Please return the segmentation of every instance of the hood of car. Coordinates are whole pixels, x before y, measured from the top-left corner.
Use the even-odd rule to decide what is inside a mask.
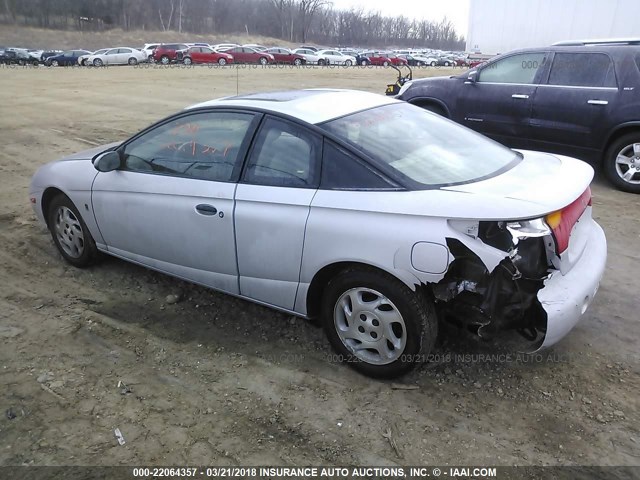
[[[107,151],[109,149],[118,145],[123,142],[114,142],[107,144],[82,151],[62,158],[57,161],[66,161],[87,160],[91,160],[92,158],[100,153]]]
[[[484,209],[493,216],[496,211],[495,207],[506,206],[510,203],[522,205],[522,214],[519,218],[534,217],[546,214],[563,208],[570,204],[584,192],[592,181],[594,174],[593,168],[586,163],[569,157],[529,151],[522,151],[523,157],[522,161],[508,171],[494,177],[472,183],[447,187],[443,187],[443,190],[471,195],[478,198],[476,206]]]

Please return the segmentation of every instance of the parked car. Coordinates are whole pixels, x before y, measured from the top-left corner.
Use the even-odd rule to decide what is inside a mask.
[[[267,50],[267,47],[264,46],[259,44],[246,44],[241,46],[251,48],[259,52],[263,52]]]
[[[276,63],[285,64],[292,64],[297,66],[305,64],[307,62],[305,57],[299,54],[294,53],[290,50],[282,47],[274,47],[265,50],[265,52],[271,54],[274,58]]]
[[[138,63],[147,61],[147,55],[142,51],[129,47],[119,47],[115,48],[111,48],[105,52],[91,55],[86,59],[86,63],[98,67],[106,65],[137,65]]]
[[[61,50],[46,50],[41,54],[40,59],[40,61],[46,64],[46,60],[51,57],[56,56],[64,52]]]
[[[303,45],[299,47],[299,48],[312,51],[315,52],[317,52],[322,49],[315,46],[305,45]]]
[[[413,66],[425,66],[429,64],[422,59],[424,57],[420,57],[409,54],[404,54],[400,53],[396,55],[400,58],[402,58],[407,61],[408,65]]]
[[[178,43],[176,44],[162,44],[157,47],[153,52],[153,61],[158,62],[164,65],[167,65],[177,60],[177,51],[181,51],[189,48],[186,44]]]
[[[241,45],[230,43],[222,43],[220,44],[213,45],[210,47],[216,51],[223,51],[227,49],[237,47]]]
[[[243,47],[240,46],[222,50],[225,53],[231,54],[233,56],[236,63],[258,63],[265,65],[276,62],[274,56],[268,53],[258,51],[250,47]]]
[[[90,56],[95,55],[99,55],[104,53],[108,51],[109,50],[108,48],[104,48],[104,49],[97,50],[89,54],[79,56],[77,60],[78,65],[85,66],[87,66],[87,60]]]
[[[292,51],[295,54],[300,55],[305,59],[307,64],[318,64],[320,57],[315,50],[299,48]]]
[[[407,65],[407,60],[395,54],[391,53],[386,53],[387,56],[390,60],[393,65],[398,66]]]
[[[336,50],[321,50],[315,53],[319,57],[318,64],[321,65],[338,65],[351,66],[356,64],[356,58],[352,56],[344,54]]]
[[[234,57],[230,54],[223,52],[215,52],[211,47],[198,46],[188,47],[188,50],[181,50],[177,52],[176,58],[184,64],[186,65],[195,64],[217,64],[221,66],[234,62]]]
[[[146,55],[147,59],[150,63],[154,61],[153,57],[153,53],[156,48],[162,44],[160,43],[145,43],[141,50]]]
[[[8,49],[4,51],[4,53],[0,54],[0,64],[17,65],[31,65],[36,66],[40,64],[39,59],[30,55],[27,51],[19,49],[10,50]]]
[[[494,58],[462,75],[418,80],[409,83],[400,91],[399,98],[435,111],[512,147],[538,150],[571,155],[592,163],[601,164],[608,179],[618,188],[627,192],[640,193],[640,59],[640,47],[632,45],[601,45],[595,44],[546,47],[513,51]]]
[[[365,52],[364,55],[368,57],[372,65],[388,67],[387,66],[391,65],[398,65],[407,64],[407,60],[397,55],[385,52]]]
[[[365,374],[380,377],[398,376],[426,358],[435,343],[439,321],[454,314],[458,321],[485,337],[519,331],[527,348],[534,350],[554,344],[566,335],[587,309],[597,289],[607,261],[605,233],[592,218],[590,186],[594,169],[575,159],[531,152],[516,152],[441,117],[404,102],[367,92],[313,89],[230,97],[195,105],[153,125],[120,144],[98,147],[40,167],[31,180],[29,198],[38,219],[47,226],[64,260],[80,268],[93,264],[102,252],[301,317],[320,317],[338,357]]]
[[[84,55],[89,55],[92,53],[86,50],[68,50],[56,55],[47,57],[44,63],[47,66],[51,66],[55,67],[60,66],[73,66],[77,65],[78,58]]]

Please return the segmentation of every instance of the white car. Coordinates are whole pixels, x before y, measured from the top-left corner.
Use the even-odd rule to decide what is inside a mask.
[[[99,55],[103,54],[109,50],[111,50],[107,48],[103,49],[101,49],[89,54],[79,56],[77,61],[78,65],[84,66],[88,66],[87,60],[90,56],[95,55]]]
[[[307,64],[318,64],[321,57],[318,55],[316,51],[308,49],[302,48],[292,50],[292,53],[300,55],[305,58]]]
[[[213,45],[211,47],[214,51],[221,52],[225,51],[226,50],[240,46],[241,45],[230,43],[223,43],[219,44]]]
[[[392,98],[358,91],[318,89],[230,97],[198,104],[165,119],[125,141],[79,153],[41,167],[32,178],[28,196],[38,218],[49,230],[63,259],[81,268],[96,263],[101,252],[301,317],[320,317],[337,356],[363,373],[378,377],[394,377],[426,359],[434,346],[439,324],[452,318],[462,327],[497,342],[504,333],[521,334],[522,347],[532,351],[558,343],[583,315],[596,294],[606,261],[606,238],[592,216],[590,184],[594,169],[579,160],[543,153],[514,151],[440,116]]]
[[[143,46],[141,50],[146,56],[149,62],[153,62],[153,53],[156,48],[161,45],[163,44],[159,42],[157,43],[147,43]]]
[[[318,64],[321,65],[340,65],[349,66],[356,65],[356,59],[354,56],[346,55],[336,50],[322,50],[315,53],[319,57]]]
[[[147,55],[141,51],[130,47],[120,47],[109,49],[102,53],[90,55],[84,62],[88,65],[92,65],[98,67],[105,65],[122,65],[126,64],[130,65],[134,65],[148,60]]]

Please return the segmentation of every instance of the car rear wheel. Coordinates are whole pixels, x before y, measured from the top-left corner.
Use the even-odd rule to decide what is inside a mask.
[[[183,59],[183,63],[186,65],[191,65],[192,63],[192,59],[190,57],[186,57]]]
[[[361,66],[367,66],[368,64],[366,60],[363,60],[360,62]]]
[[[48,226],[54,242],[56,246],[66,261],[75,266],[81,268],[94,264],[98,258],[98,252],[94,240],[76,207],[66,195],[60,194],[51,201],[48,213]]]
[[[51,61],[50,65],[54,67],[58,67],[59,66],[59,62],[56,60],[52,60],[54,61]]]
[[[302,64],[302,60],[298,58],[295,58],[293,64],[296,66],[300,66]]]
[[[227,60],[225,58],[221,58],[218,60],[218,64],[221,66],[223,66],[227,64]]]
[[[102,60],[98,58],[99,59],[94,59],[93,64],[96,67],[100,67],[104,65]]]
[[[323,293],[322,306],[323,323],[329,341],[338,354],[338,359],[346,362],[365,375],[381,378],[396,377],[406,372],[425,359],[433,347],[437,334],[437,318],[433,304],[424,293],[412,291],[395,277],[374,269],[347,269],[332,279],[327,285]]]
[[[346,60],[345,62],[345,66],[349,67],[352,66],[352,61],[350,60]]]
[[[435,67],[437,64],[437,62],[435,61],[433,61],[429,64],[433,67]]]
[[[160,60],[160,62],[164,65],[166,65],[170,63],[170,60],[168,56],[164,55],[163,55]]]
[[[260,57],[259,62],[262,66],[267,65],[268,61],[266,57]]]
[[[451,65],[450,62],[446,61],[444,62],[444,66],[449,67]]]
[[[136,58],[132,57],[130,59],[129,57],[128,64],[131,65],[137,65],[138,62]]]
[[[325,66],[327,63],[325,59],[319,59],[318,61],[318,65],[321,66]]]
[[[634,132],[622,136],[610,145],[605,155],[604,162],[604,171],[609,181],[619,189],[631,193],[640,193],[640,132]]]

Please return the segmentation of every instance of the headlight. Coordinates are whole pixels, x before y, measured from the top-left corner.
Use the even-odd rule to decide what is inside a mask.
[[[411,81],[407,82],[401,87],[401,88],[398,94],[398,95],[402,95],[405,92],[411,87],[412,83]]]

